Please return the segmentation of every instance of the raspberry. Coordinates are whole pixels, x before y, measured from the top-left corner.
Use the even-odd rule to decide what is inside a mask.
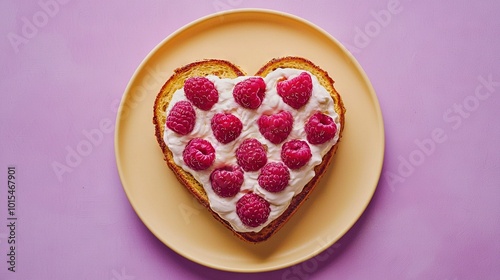
[[[270,162],[263,167],[259,176],[258,177],[258,182],[261,187],[266,190],[270,192],[279,192],[283,190],[288,184],[290,179],[290,173],[287,167],[283,163],[279,162]]]
[[[295,109],[299,109],[300,108],[307,103],[312,93],[312,80],[310,75],[306,72],[302,72],[299,76],[291,79],[278,82],[277,87],[277,92],[282,98],[284,102]]]
[[[265,95],[266,85],[262,77],[251,77],[236,84],[233,90],[233,96],[236,102],[240,105],[245,108],[252,109],[256,109],[260,106]]]
[[[261,225],[266,222],[269,216],[271,210],[269,202],[260,196],[254,193],[248,193],[241,197],[238,201],[236,205],[236,211],[238,216],[244,225],[251,227],[257,227]]]
[[[203,139],[199,138],[195,138],[190,140],[186,146],[183,152],[183,158],[185,162],[191,169],[196,170],[205,170],[211,166],[215,159],[215,151],[211,143]]]
[[[240,165],[246,172],[252,171],[256,171],[263,167],[267,162],[267,158],[266,151],[263,145],[257,140],[253,138],[243,140],[243,142],[236,151],[236,156],[238,165]]]
[[[269,116],[267,115],[262,115],[257,121],[259,128],[260,133],[268,140],[274,144],[278,144],[285,140],[288,136],[292,130],[293,122],[293,118],[291,113],[287,111],[282,111],[280,112]]]
[[[184,88],[185,94],[188,100],[192,102],[195,106],[202,110],[207,111],[211,109],[214,104],[218,102],[219,95],[217,90],[214,85],[211,81],[204,77],[192,77],[185,80]]]
[[[236,195],[239,191],[244,179],[242,169],[238,166],[224,166],[213,171],[210,176],[210,180],[212,188],[217,195],[221,197],[232,197]]]
[[[335,136],[337,129],[336,125],[331,117],[320,112],[317,112],[311,116],[308,120],[305,125],[305,130],[307,135],[307,139],[309,143],[314,144],[322,144],[330,140]]]
[[[226,144],[236,139],[240,134],[242,130],[243,126],[241,122],[237,117],[232,114],[228,113],[218,113],[214,115],[211,121],[211,126],[214,135],[217,140],[222,144]]]
[[[305,165],[310,159],[312,155],[310,148],[306,141],[298,140],[292,140],[287,142],[282,146],[281,157],[286,166],[291,169],[298,169]]]
[[[182,135],[186,135],[190,133],[193,129],[195,125],[196,118],[196,114],[194,109],[190,102],[186,101],[179,101],[173,106],[168,116],[167,115],[166,123],[167,127],[177,133]]]

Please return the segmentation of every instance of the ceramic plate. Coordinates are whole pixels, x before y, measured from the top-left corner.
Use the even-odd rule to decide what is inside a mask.
[[[384,148],[384,136],[383,121],[376,95],[365,73],[350,53],[334,38],[316,26],[295,16],[267,10],[244,9],[214,14],[191,23],[175,32],[164,40],[145,58],[131,79],[123,97],[117,119],[115,143],[117,165],[123,186],[131,204],[143,222],[156,237],[177,253],[197,263],[220,270],[243,272],[267,271],[287,267],[306,260],[322,252],[344,235],[358,219],[369,203],[377,186],[383,162]],[[309,199],[281,230],[269,240],[260,244],[249,244],[237,238],[198,204],[176,179],[166,164],[156,140],[152,121],[154,100],[162,85],[175,69],[188,63],[207,58],[225,59],[237,64],[249,74],[254,73],[270,59],[289,55],[305,57],[328,71],[344,101],[347,110],[345,128],[336,156],[324,177]]]

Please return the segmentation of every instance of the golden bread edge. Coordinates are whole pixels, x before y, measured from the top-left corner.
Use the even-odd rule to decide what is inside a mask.
[[[286,224],[297,210],[309,197],[312,191],[319,182],[325,170],[329,165],[338,147],[338,141],[325,155],[321,164],[315,167],[316,176],[304,186],[303,190],[293,198],[289,206],[282,215],[258,232],[236,232],[229,224],[210,208],[207,196],[201,184],[195,180],[191,174],[185,171],[173,161],[173,155],[164,142],[163,137],[166,117],[165,111],[175,91],[183,87],[184,82],[187,78],[195,76],[205,76],[210,74],[225,78],[235,78],[246,74],[237,66],[228,61],[215,59],[208,59],[189,64],[175,70],[173,74],[162,87],[155,100],[153,122],[155,126],[155,135],[164,155],[164,159],[177,178],[186,188],[213,216],[242,240],[255,243],[267,240]],[[294,68],[308,71],[317,77],[321,85],[326,88],[334,101],[335,110],[339,116],[341,127],[339,132],[340,140],[344,126],[345,118],[345,108],[341,98],[334,86],[334,82],[327,72],[305,58],[290,56],[286,57],[273,59],[260,68],[255,75],[264,77],[269,73],[278,68]]]

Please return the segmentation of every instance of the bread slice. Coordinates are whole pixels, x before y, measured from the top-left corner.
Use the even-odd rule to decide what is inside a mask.
[[[200,76],[215,75],[221,78],[234,78],[245,75],[239,67],[227,61],[214,59],[210,59],[192,63],[175,70],[173,74],[160,90],[155,101],[153,122],[155,126],[156,137],[164,155],[164,159],[177,178],[198,201],[210,211],[213,216],[241,239],[250,242],[260,242],[268,239],[276,233],[292,216],[297,210],[308,198],[312,191],[318,184],[324,172],[329,165],[337,149],[339,141],[324,155],[322,163],[315,167],[316,176],[308,182],[300,193],[293,197],[289,207],[276,219],[258,232],[236,232],[228,222],[223,219],[210,208],[208,197],[202,185],[189,173],[185,171],[174,162],[173,155],[163,140],[166,117],[165,111],[175,91],[183,87],[185,80],[190,77]],[[273,59],[266,64],[254,75],[263,77],[278,68],[293,68],[307,71],[316,76],[321,85],[327,90],[334,101],[334,109],[339,116],[340,127],[339,140],[342,134],[345,120],[345,109],[341,98],[334,86],[334,82],[328,73],[307,59],[299,57],[285,57]]]

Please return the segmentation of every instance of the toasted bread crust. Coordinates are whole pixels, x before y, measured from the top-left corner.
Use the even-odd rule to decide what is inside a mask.
[[[275,220],[258,232],[236,232],[227,221],[223,219],[210,208],[208,198],[201,184],[189,173],[185,171],[174,162],[172,153],[165,144],[163,139],[166,116],[165,111],[175,91],[183,87],[185,80],[190,77],[197,76],[215,75],[224,78],[234,78],[245,75],[241,69],[228,61],[212,59],[192,63],[175,70],[173,75],[167,81],[159,92],[155,101],[153,122],[155,126],[155,132],[157,140],[162,150],[166,163],[180,181],[214,217],[241,239],[250,242],[260,242],[268,239],[278,231],[307,199],[320,180],[325,170],[329,165],[338,147],[338,141],[325,155],[321,164],[315,167],[316,176],[304,186],[303,190],[293,198],[288,208]],[[335,110],[339,116],[341,125],[339,134],[341,138],[345,120],[345,109],[341,97],[333,86],[334,82],[327,72],[305,58],[291,56],[273,59],[264,65],[254,76],[264,76],[278,68],[294,68],[308,71],[317,77],[321,85],[327,89],[334,101]]]

